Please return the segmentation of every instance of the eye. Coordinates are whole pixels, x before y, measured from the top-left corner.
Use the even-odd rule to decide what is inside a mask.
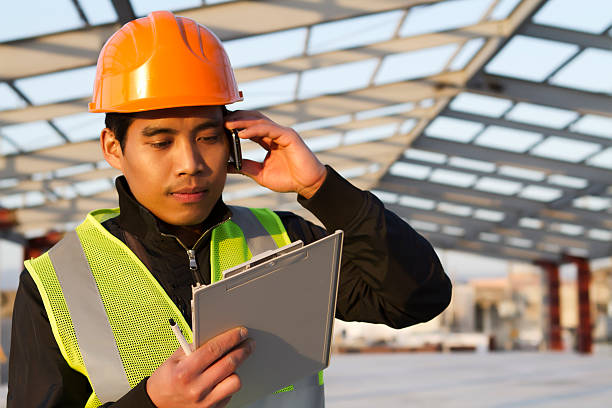
[[[170,141],[161,141],[157,142],[152,142],[148,144],[155,149],[162,149],[169,146],[170,145]]]
[[[217,142],[219,139],[219,135],[217,134],[213,134],[215,135],[201,135],[197,137],[197,141],[200,142],[209,144],[213,144]]]

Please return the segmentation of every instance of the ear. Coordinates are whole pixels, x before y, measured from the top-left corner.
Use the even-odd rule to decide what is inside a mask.
[[[101,148],[105,159],[111,166],[118,170],[122,171],[122,160],[123,154],[120,143],[116,138],[114,132],[107,128],[102,130],[100,137]]]

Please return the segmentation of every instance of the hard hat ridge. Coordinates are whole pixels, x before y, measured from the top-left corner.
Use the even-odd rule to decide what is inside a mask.
[[[187,106],[212,105],[226,105],[242,100],[242,94],[238,90],[234,75],[227,55],[220,41],[210,30],[190,19],[182,17],[176,17],[168,11],[156,11],[143,18],[132,21],[126,24],[107,41],[100,54],[95,78],[93,99],[89,106],[90,112],[133,112]]]

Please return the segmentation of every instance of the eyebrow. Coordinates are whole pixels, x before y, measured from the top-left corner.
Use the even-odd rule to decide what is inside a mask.
[[[220,122],[215,120],[214,121],[208,120],[201,123],[192,129],[190,133],[191,137],[195,137],[200,131],[208,129],[214,129],[220,126]]]
[[[143,130],[142,128],[141,134],[146,137],[150,137],[154,136],[158,134],[177,134],[178,132],[176,129],[164,127],[150,126],[146,126]]]
[[[166,127],[161,127],[150,125],[152,126],[146,126],[143,130],[142,128],[141,134],[146,137],[151,137],[160,134],[166,134],[175,135],[179,133],[177,129]],[[212,121],[208,120],[199,124],[190,131],[191,138],[198,134],[200,131],[212,128],[216,128],[220,125],[219,121]]]

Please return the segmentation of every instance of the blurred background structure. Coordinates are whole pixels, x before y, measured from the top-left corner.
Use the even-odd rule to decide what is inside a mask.
[[[453,304],[430,323],[399,331],[368,324],[336,322],[335,352],[431,352],[552,351],[611,354],[612,317],[612,2],[608,0],[331,0],[22,0],[0,4],[0,270],[2,362],[8,357],[11,308],[24,258],[36,257],[60,239],[63,232],[76,226],[90,209],[118,206],[112,180],[119,174],[104,162],[97,141],[104,115],[86,113],[93,82],[97,56],[106,39],[123,23],[157,9],[169,9],[210,27],[225,44],[246,99],[231,109],[259,109],[276,121],[296,129],[315,153],[356,185],[373,191],[383,202],[432,242],[454,283]],[[223,196],[227,203],[295,211],[312,220],[298,205],[294,196],[271,193],[244,178],[230,176]],[[264,152],[251,142],[243,144],[244,157],[261,160]],[[0,381],[6,383],[8,365],[2,364]]]

